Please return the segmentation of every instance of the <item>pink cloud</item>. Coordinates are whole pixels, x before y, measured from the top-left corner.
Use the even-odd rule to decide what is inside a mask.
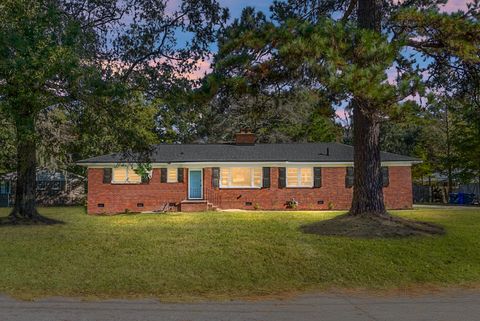
[[[424,105],[425,104],[425,100],[417,93],[414,95],[410,95],[404,98],[400,103],[404,103],[408,101],[413,101],[420,105]]]
[[[390,66],[392,67],[388,68],[386,72],[387,76],[387,82],[392,85],[396,84],[397,70],[395,66]]]
[[[467,8],[467,4],[469,3],[473,3],[474,0],[449,0],[445,5],[441,5],[440,7],[440,11],[449,13],[454,12],[456,12],[460,10],[465,11]],[[406,0],[393,0],[394,4],[400,4],[404,2]]]
[[[460,10],[465,11],[467,8],[467,4],[469,3],[473,3],[473,0],[449,0],[445,5],[441,6],[440,10],[443,12],[449,12],[447,13],[455,12]]]
[[[212,70],[211,65],[211,57],[208,58],[204,60],[201,60],[197,61],[195,70],[185,75],[186,78],[192,80],[196,80],[201,78],[204,76]]]
[[[207,74],[212,71],[211,63],[213,56],[209,55],[206,59],[202,60],[198,60],[195,64],[194,70],[188,73],[176,73],[177,76],[185,78],[191,80],[197,80],[203,77]],[[121,73],[128,69],[131,65],[122,61],[118,60],[111,61],[102,61],[102,68],[109,68],[115,73]],[[160,58],[158,59],[152,59],[147,62],[149,66],[154,67],[166,62],[166,58]],[[139,67],[134,69],[141,68]]]
[[[346,109],[342,107],[338,107],[335,112],[336,116],[341,119],[344,119],[349,117],[349,113],[345,110]]]

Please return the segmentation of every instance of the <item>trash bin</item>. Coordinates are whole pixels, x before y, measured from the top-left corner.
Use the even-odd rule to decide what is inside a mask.
[[[458,194],[459,193],[450,193],[449,196],[449,204],[457,204]]]
[[[471,193],[466,193],[461,192],[457,193],[450,193],[449,196],[449,202],[450,204],[467,205],[472,205],[474,202],[475,198],[475,194]]]
[[[472,205],[474,202],[475,198],[475,194],[473,193],[465,193],[464,196],[464,204],[468,205]]]
[[[457,203],[455,204],[459,204],[464,205],[465,203],[465,193],[458,193],[457,198]]]

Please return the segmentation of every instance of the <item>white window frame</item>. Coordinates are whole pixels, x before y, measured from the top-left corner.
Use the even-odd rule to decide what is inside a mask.
[[[140,182],[130,182],[129,179],[129,170],[135,171],[133,170],[136,170],[132,167],[128,166],[120,166],[116,167],[113,167],[112,170],[112,179],[111,183],[114,184],[132,184],[130,185],[140,184],[142,183],[140,178]],[[118,170],[118,168],[124,168],[126,172],[126,180],[124,181],[115,181],[114,179],[115,175],[114,174],[114,170]]]
[[[290,166],[286,168],[285,178],[286,182],[286,187],[289,188],[313,188],[314,184],[314,172],[313,167],[309,166]],[[302,180],[301,179],[301,169],[305,169],[306,168],[311,170],[312,180],[311,184],[307,185],[300,185]],[[293,169],[298,169],[297,178],[299,185],[295,186],[290,186],[288,180],[288,169]]]
[[[178,183],[178,168],[174,167],[167,167],[167,183]],[[170,171],[174,171],[175,173],[175,178],[174,180],[170,180]]]
[[[263,186],[263,172],[262,167],[254,166],[224,166],[220,168],[219,183],[219,187],[225,189],[261,189]],[[250,168],[251,184],[250,186],[237,186],[223,185],[222,182],[222,169],[229,169],[227,181],[231,184],[232,180],[232,169],[235,168]],[[254,182],[254,169],[256,168],[260,168],[260,185],[255,187]]]

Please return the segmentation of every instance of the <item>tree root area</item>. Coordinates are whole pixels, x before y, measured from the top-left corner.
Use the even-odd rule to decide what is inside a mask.
[[[46,225],[63,224],[63,222],[58,220],[52,219],[44,216],[40,214],[36,211],[34,213],[27,215],[19,215],[17,211],[14,210],[9,216],[0,219],[0,226],[9,225],[7,226],[16,225]]]
[[[410,220],[389,215],[377,216],[379,215],[371,216],[367,215],[357,216],[346,214],[331,219],[318,222],[311,224],[301,226],[301,229],[304,233],[328,236],[342,236],[360,238],[402,238],[416,236],[420,236],[441,235],[445,234],[445,229],[441,226],[432,223]]]

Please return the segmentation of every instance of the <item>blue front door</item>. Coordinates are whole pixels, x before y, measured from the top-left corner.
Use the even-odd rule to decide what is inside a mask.
[[[202,170],[200,169],[190,169],[189,172],[189,199],[201,199],[203,198],[202,175]]]

